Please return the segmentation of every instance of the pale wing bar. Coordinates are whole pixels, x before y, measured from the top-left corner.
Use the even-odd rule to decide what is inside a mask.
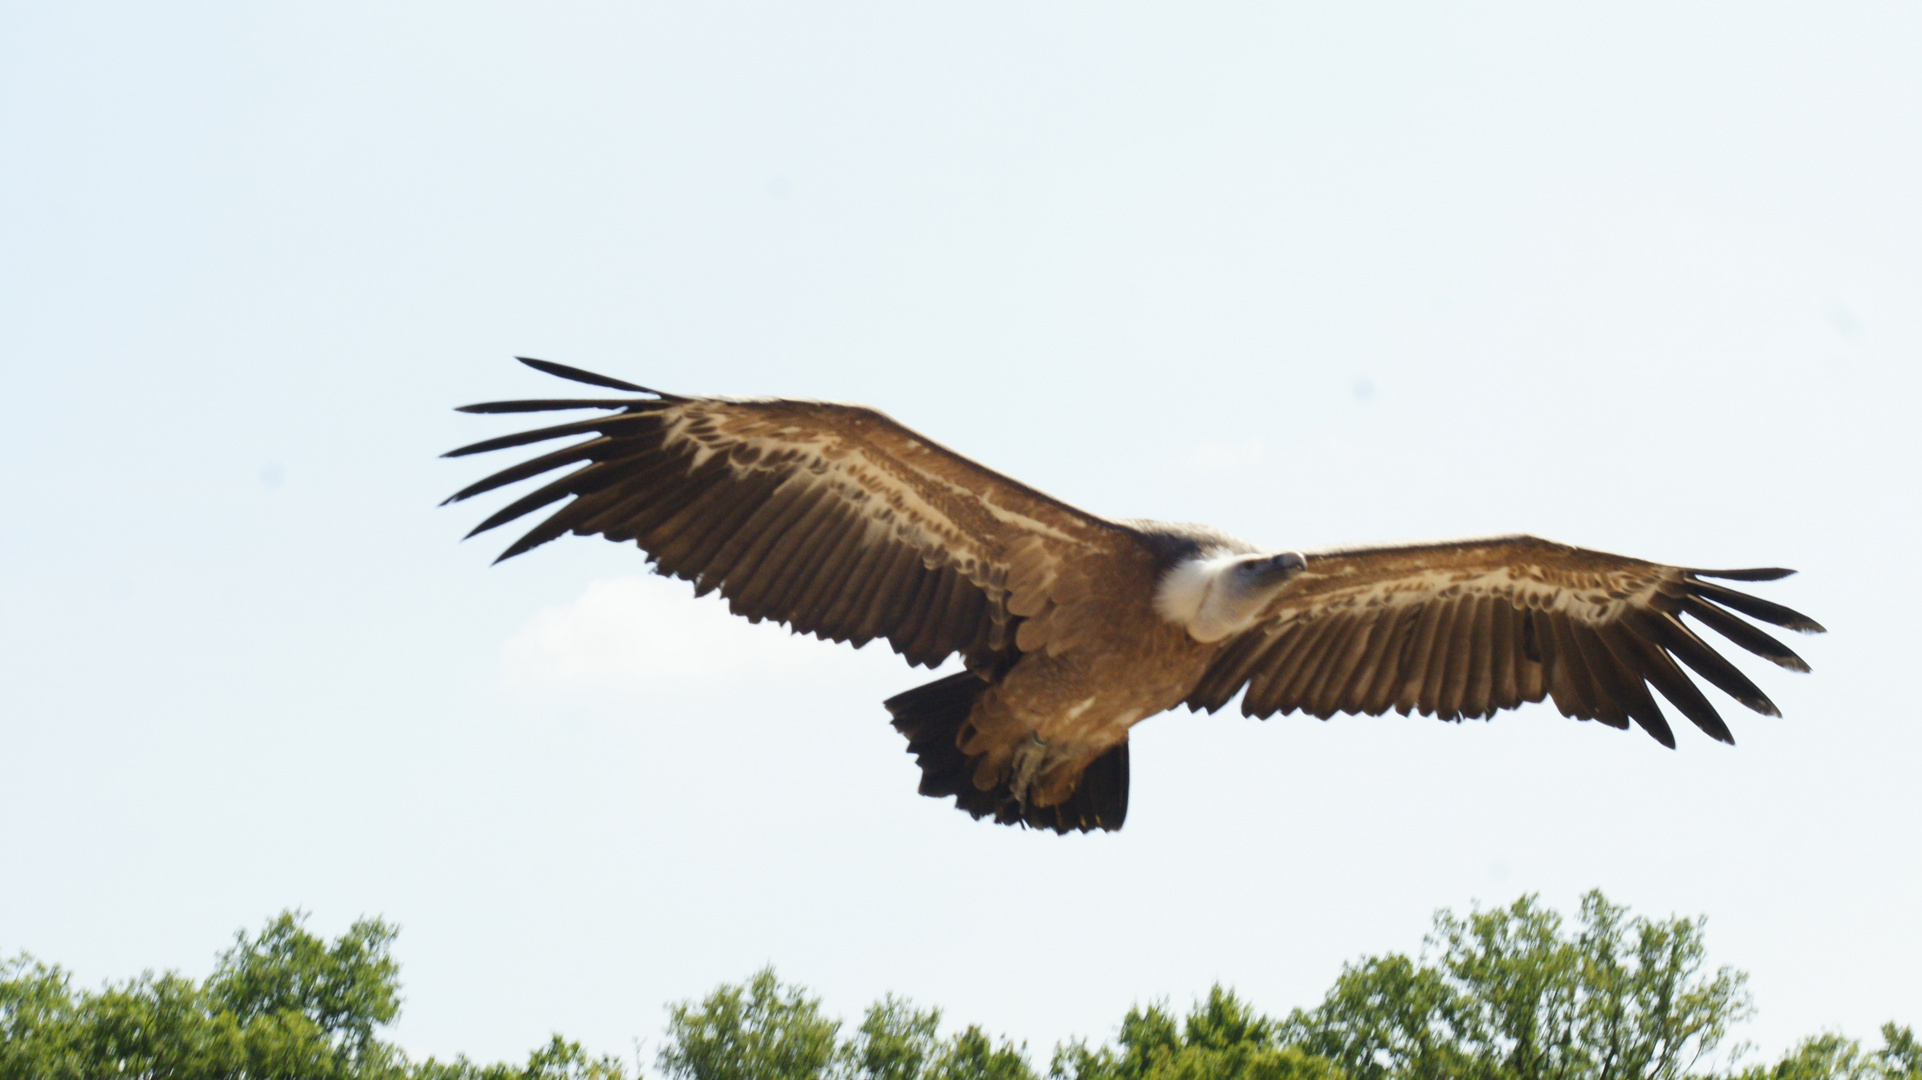
[[[1730,612],[1804,632],[1822,632],[1819,624],[1787,608],[1703,579],[1766,581],[1791,573],[1777,568],[1718,571],[1675,568],[1523,537],[1312,556],[1299,584],[1278,598],[1274,617],[1227,643],[1186,702],[1194,708],[1216,711],[1244,690],[1242,712],[1261,717],[1298,710],[1325,719],[1336,713],[1418,712],[1451,720],[1474,718],[1551,697],[1562,714],[1626,729],[1631,721],[1670,748],[1676,743],[1651,686],[1710,736],[1732,743],[1727,725],[1676,660],[1758,713],[1780,715],[1762,691],[1681,620],[1684,614],[1747,650],[1791,670],[1808,671],[1807,663],[1778,641]]]
[[[569,532],[639,543],[662,572],[695,582],[698,594],[719,588],[735,613],[753,619],[774,618],[801,632],[858,645],[883,637],[912,663],[932,667],[957,651],[979,663],[1011,648],[1018,619],[1007,615],[994,570],[973,559],[971,566],[899,522],[867,492],[837,481],[830,464],[804,446],[782,448],[737,441],[716,453],[713,442],[677,437],[689,425],[682,406],[851,409],[810,403],[722,403],[660,395],[646,399],[562,399],[484,403],[460,411],[502,413],[584,408],[618,410],[613,414],[490,439],[449,452],[450,458],[583,434],[591,437],[497,472],[449,497],[451,503],[573,464],[578,467],[495,512],[468,534],[472,536],[569,499],[501,553],[504,560]],[[534,364],[552,374],[647,393],[642,388],[552,364]]]

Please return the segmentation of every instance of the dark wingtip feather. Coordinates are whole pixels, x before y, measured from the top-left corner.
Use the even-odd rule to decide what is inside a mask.
[[[1717,631],[1743,648],[1788,670],[1806,673],[1810,670],[1809,665],[1800,657],[1769,635],[1702,597],[1691,593],[1681,599],[1683,612],[1705,625]]]
[[[1700,596],[1759,620],[1805,633],[1826,633],[1824,627],[1807,616],[1779,604],[1697,579],[1693,585],[1694,591]]]
[[[1692,569],[1687,572],[1695,576],[1742,581],[1771,581],[1787,577],[1797,573],[1792,569],[1775,567],[1771,568],[1726,569],[1717,570],[1707,569]]]
[[[1629,715],[1641,729],[1661,745],[1670,750],[1677,750],[1677,741],[1672,729],[1668,724],[1658,707],[1654,706],[1651,700],[1647,707],[1653,714],[1645,713],[1638,715],[1637,711],[1630,711]]]
[[[462,537],[463,541],[493,529],[508,521],[513,520],[517,515],[511,515],[498,512],[472,529]]]
[[[648,388],[614,378],[593,373],[569,366],[528,357],[515,357],[519,362],[542,372],[582,383],[631,392],[653,394],[659,393]]]
[[[457,458],[509,447],[539,440],[535,438],[521,438],[525,433],[516,434],[482,441],[453,449],[440,455],[441,458]]]
[[[467,499],[502,485],[494,483],[495,477],[491,476],[485,479],[460,490],[446,498],[438,505],[444,507]]]
[[[1783,669],[1799,673],[1810,673],[1812,669],[1809,664],[1798,655],[1783,649],[1783,655],[1777,656],[1764,654],[1764,657]]]
[[[516,541],[493,560],[491,565],[495,565],[553,540],[566,531],[565,529],[555,530],[548,530],[538,527]]]
[[[632,406],[636,402],[620,399],[531,399],[525,400],[483,402],[457,407],[455,411],[472,414],[488,414],[567,410],[588,408],[619,409]]]

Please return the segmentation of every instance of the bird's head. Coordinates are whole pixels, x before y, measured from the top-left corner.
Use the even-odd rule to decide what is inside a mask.
[[[1259,618],[1268,601],[1306,567],[1306,558],[1296,551],[1276,554],[1224,554],[1198,557],[1181,562],[1167,572],[1158,586],[1155,601],[1156,610],[1164,619],[1184,625],[1194,639],[1205,642],[1218,641],[1248,628]]]

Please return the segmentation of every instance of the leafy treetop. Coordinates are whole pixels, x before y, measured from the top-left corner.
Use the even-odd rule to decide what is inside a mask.
[[[1387,954],[1348,964],[1320,1004],[1277,1019],[1263,1016],[1229,990],[1217,986],[1180,1018],[1161,1003],[1131,1008],[1108,1045],[1073,1040],[1055,1048],[1048,1073],[1055,1080],[1922,1080],[1922,1050],[1911,1028],[1885,1025],[1879,1050],[1830,1032],[1807,1039],[1774,1064],[1717,1070],[1714,1053],[1752,1009],[1741,972],[1705,968],[1704,920],[1634,917],[1596,892],[1584,898],[1575,928],[1528,896],[1503,909],[1438,914],[1419,957]],[[379,1035],[400,1013],[399,967],[389,954],[397,931],[380,920],[360,920],[332,943],[308,933],[301,914],[288,911],[251,936],[241,933],[204,982],[153,972],[94,991],[74,989],[67,973],[24,955],[0,963],[0,1080],[135,1078],[205,1080],[631,1080],[642,1071],[613,1056],[595,1057],[557,1035],[521,1064],[415,1061]],[[771,969],[671,1008],[657,1069],[670,1080],[1040,1080],[1024,1048],[969,1025],[942,1036],[942,1013],[890,995],[873,1004],[850,1032],[802,987],[781,983]]]

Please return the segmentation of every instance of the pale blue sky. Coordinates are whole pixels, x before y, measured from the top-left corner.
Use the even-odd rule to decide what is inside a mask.
[[[1131,1002],[1229,983],[1273,1013],[1314,1002],[1349,958],[1416,946],[1433,909],[1538,892],[1565,910],[1594,885],[1647,914],[1709,913],[1712,959],[1751,971],[1765,1048],[1828,1026],[1864,1036],[1886,1018],[1922,1023],[1922,822],[1912,586],[1922,349],[1922,16],[1914,5],[1222,5],[128,6],[15,3],[0,20],[0,491],[1,953],[24,948],[95,980],[151,967],[203,972],[232,932],[297,904],[327,933],[366,913],[398,921],[407,1000],[398,1038],[415,1053],[519,1056],[555,1029],[609,1051],[659,1033],[663,1006],[771,962],[848,1014],[890,989],[1046,1048],[1071,1033],[1101,1037]],[[1833,629],[1801,642],[1812,677],[1745,663],[1787,716],[1766,720],[1720,698],[1740,746],[1682,731],[1679,751],[1532,707],[1493,722],[1164,716],[1137,729],[1131,821],[1120,835],[1063,838],[987,826],[913,792],[918,774],[878,702],[927,678],[887,655],[782,641],[642,574],[634,549],[575,539],[490,570],[498,541],[457,542],[483,509],[434,507],[489,464],[434,456],[505,427],[450,406],[556,389],[510,356],[538,355],[685,393],[781,394],[865,401],[990,464],[1098,513],[1206,521],[1287,548],[1520,531],[1687,565],[1794,565],[1803,575],[1762,589]]]

